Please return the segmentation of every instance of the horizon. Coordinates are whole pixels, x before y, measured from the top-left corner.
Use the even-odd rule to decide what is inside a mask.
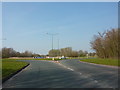
[[[90,48],[90,42],[95,34],[96,36],[98,32],[103,32],[112,28],[117,28],[118,26],[118,3],[116,2],[84,2],[86,3],[80,2],[57,2],[59,3],[53,2],[21,2],[17,3],[11,2],[3,2],[2,7],[2,13],[3,21],[2,19],[3,25],[3,38],[7,38],[3,42],[3,46],[8,48],[12,48],[17,51],[22,52],[26,50],[32,51],[33,53],[44,54],[48,54],[48,51],[51,50],[52,39],[51,36],[46,34],[47,33],[53,34],[58,33],[58,35],[54,36],[53,45],[53,49],[63,48],[68,47],[72,47],[73,50],[82,50],[90,52],[94,52]],[[59,47],[58,44],[58,38],[59,40]]]

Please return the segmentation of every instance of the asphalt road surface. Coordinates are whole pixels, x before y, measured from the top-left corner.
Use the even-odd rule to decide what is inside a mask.
[[[19,73],[14,76],[7,81],[3,84],[3,88],[117,88],[118,86],[118,69],[116,68],[105,67],[101,66],[93,65],[85,63],[83,63],[78,60],[63,60],[58,62],[60,63],[56,63],[52,61],[40,61],[34,60],[36,61],[28,60],[26,61],[30,63],[30,65]]]

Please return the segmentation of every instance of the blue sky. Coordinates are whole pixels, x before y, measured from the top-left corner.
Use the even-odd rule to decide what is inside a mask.
[[[0,48],[2,48],[2,32],[1,34],[2,30],[2,3],[0,1],[0,13],[1,11],[0,18]]]
[[[11,47],[18,51],[22,52],[26,50],[33,51],[31,52],[42,54],[47,54],[50,49],[52,48],[51,45],[51,36],[46,34],[47,33],[59,33],[59,35],[54,36],[54,49],[58,49],[58,37],[59,39],[59,48],[70,47],[72,47],[74,51],[75,50],[83,50],[92,51],[90,46],[90,42],[93,38],[93,35],[96,35],[98,31],[99,32],[103,32],[108,29],[113,28],[117,28],[118,26],[118,3],[116,2],[110,2],[112,3],[106,2],[101,3],[99,2],[84,2],[86,3],[80,2],[61,2],[57,3],[53,2],[36,2],[38,3],[30,2],[21,2],[17,3],[11,2],[2,3],[2,18],[3,38],[7,38],[3,42],[3,46],[6,47]]]

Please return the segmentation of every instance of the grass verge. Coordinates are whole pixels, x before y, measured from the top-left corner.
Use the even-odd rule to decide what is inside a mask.
[[[27,58],[23,59],[25,58],[13,59],[12,59],[7,58],[3,60],[52,60],[52,58]],[[60,59],[54,58],[54,60],[62,60],[64,59]]]
[[[3,79],[11,75],[17,71],[21,69],[25,66],[29,64],[27,62],[23,62],[14,60],[4,60],[3,58],[2,63],[2,79]]]
[[[99,58],[95,58],[93,59],[86,59],[80,60],[80,61],[92,63],[105,65],[116,66],[120,66],[120,64],[119,64],[117,59],[103,59]]]

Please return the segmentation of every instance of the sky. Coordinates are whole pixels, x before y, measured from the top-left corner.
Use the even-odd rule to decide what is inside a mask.
[[[0,14],[1,12],[0,17],[0,48],[2,48],[2,3],[0,1]],[[1,57],[0,56],[0,58],[1,58]]]
[[[32,51],[34,53],[44,54],[48,54],[48,51],[52,49],[52,36],[47,34],[47,33],[52,34],[57,34],[53,36],[53,48],[55,49],[68,47],[72,47],[73,50],[85,50],[89,52],[90,52],[94,51],[92,50],[89,42],[93,40],[93,36],[98,34],[98,32],[103,32],[106,30],[113,28],[117,28],[118,26],[118,3],[116,2],[3,2],[2,5],[2,34],[3,38],[6,38],[6,40],[3,40],[3,47],[7,47],[15,49],[16,51],[23,52],[26,50]],[[58,43],[59,40],[59,45]]]

